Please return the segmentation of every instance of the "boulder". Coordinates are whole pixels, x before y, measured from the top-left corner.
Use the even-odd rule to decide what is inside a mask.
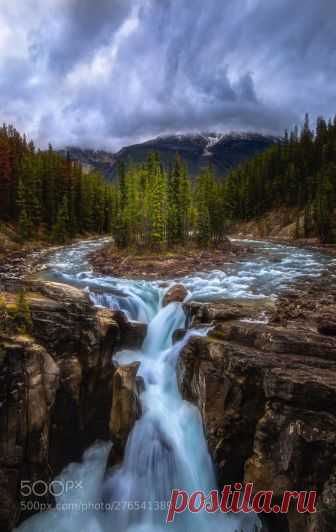
[[[120,332],[120,342],[125,349],[140,349],[146,336],[147,332],[147,324],[145,323],[133,320],[129,320],[124,312],[119,310],[111,311],[113,314],[113,318],[118,325]]]
[[[119,344],[118,349],[140,349],[147,334],[148,325],[142,322],[133,320],[129,320],[124,312],[119,310],[113,310],[103,308],[105,309],[98,309],[97,313],[101,326],[106,332],[105,338],[108,340],[107,336],[108,332],[112,335],[114,343],[117,339]]]
[[[174,331],[172,338],[174,344],[182,340],[185,336],[187,332],[187,330],[183,328],[179,328]]]
[[[163,300],[162,305],[165,306],[172,302],[183,302],[186,297],[188,293],[188,292],[184,285],[182,284],[175,284],[168,289],[164,296]]]

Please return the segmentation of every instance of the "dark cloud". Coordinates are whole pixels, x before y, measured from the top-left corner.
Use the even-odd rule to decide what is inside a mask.
[[[57,145],[72,144],[117,148],[124,144],[159,134],[196,130],[252,130],[277,133],[301,119],[306,110],[313,115],[334,113],[336,42],[334,27],[336,4],[333,0],[306,0],[304,4],[290,0],[192,0],[28,0],[23,9],[8,0],[3,0],[0,6],[0,22],[3,30],[0,36],[0,101],[4,120],[10,120],[35,137],[43,145],[49,140]]]
[[[61,16],[59,29],[53,39],[49,39],[47,51],[49,64],[49,68],[58,70],[64,75],[80,62],[92,59],[100,48],[109,44],[111,37],[118,29],[130,12],[132,0],[69,0],[65,6]],[[46,34],[48,35],[48,27],[44,27],[37,38],[40,48],[44,47]]]

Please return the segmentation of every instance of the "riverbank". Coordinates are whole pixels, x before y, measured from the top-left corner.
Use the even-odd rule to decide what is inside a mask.
[[[299,235],[303,234],[304,220],[304,211],[298,209],[280,208],[270,211],[257,219],[239,222],[231,227],[231,232],[230,236],[240,239],[246,239],[265,240],[276,243],[286,245],[290,245],[302,248],[316,249],[336,256],[336,244],[322,244],[318,238],[303,238],[297,234],[299,230]]]
[[[1,281],[10,280],[13,284],[17,281],[19,289],[23,280],[34,273],[41,267],[47,256],[56,251],[85,241],[89,242],[93,240],[106,238],[107,235],[98,235],[90,234],[74,238],[61,245],[56,245],[48,240],[37,240],[22,242],[14,228],[10,226],[3,225],[0,230],[0,291],[1,289]]]
[[[322,244],[318,239],[314,238],[290,239],[286,239],[279,237],[267,238],[268,241],[282,245],[287,245],[305,249],[317,250],[330,255],[336,255],[336,244]]]
[[[107,244],[89,255],[89,261],[95,272],[104,275],[149,280],[180,278],[200,272],[223,269],[225,265],[235,262],[253,253],[253,249],[247,245],[227,240],[215,249],[181,248],[163,253],[157,252],[147,252],[141,253],[131,250],[119,250],[112,244]]]
[[[303,249],[322,252],[332,256],[336,256],[336,244],[323,244],[316,238],[301,238],[301,239],[278,237],[268,237],[264,239],[260,238],[261,237],[250,233],[248,234],[236,233],[234,234],[230,234],[230,238],[234,240],[248,240],[265,241],[276,244],[280,245],[291,246]]]

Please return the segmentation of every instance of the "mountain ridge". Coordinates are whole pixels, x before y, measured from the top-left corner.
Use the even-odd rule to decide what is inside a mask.
[[[253,132],[236,132],[222,133],[209,131],[209,132],[186,133],[182,134],[162,135],[146,141],[125,146],[115,153],[104,150],[83,149],[76,146],[70,146],[58,151],[63,155],[69,153],[70,159],[80,161],[86,171],[95,169],[101,172],[107,179],[112,181],[116,178],[118,163],[122,162],[135,164],[144,162],[150,152],[155,151],[159,153],[163,165],[167,168],[178,153],[186,163],[190,176],[195,177],[211,162],[217,177],[224,177],[233,167],[251,157],[267,149],[270,145],[280,141],[280,137]]]

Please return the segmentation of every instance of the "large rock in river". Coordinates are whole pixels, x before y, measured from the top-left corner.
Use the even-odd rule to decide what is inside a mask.
[[[172,302],[183,302],[186,297],[188,293],[188,292],[184,285],[182,284],[175,284],[168,289],[164,296],[163,300],[162,305],[165,306]]]
[[[130,432],[136,420],[140,414],[140,406],[137,385],[137,379],[136,375],[140,364],[138,361],[124,366],[120,366],[116,371],[113,378],[113,400],[109,425],[110,435],[113,445],[110,455],[109,461],[116,463],[121,459]]]

